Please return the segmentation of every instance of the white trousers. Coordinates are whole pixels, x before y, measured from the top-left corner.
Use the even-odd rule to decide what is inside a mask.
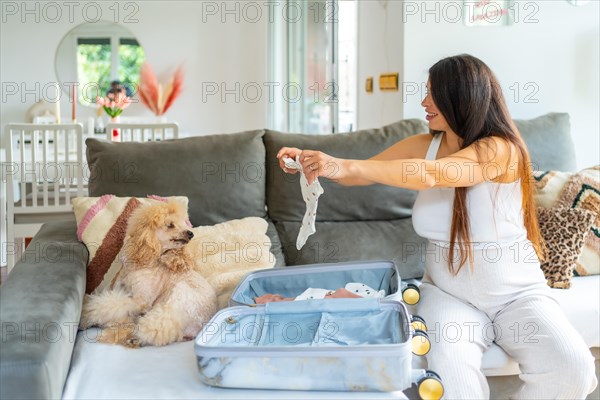
[[[596,388],[597,382],[595,375],[594,358],[584,341],[565,316],[547,284],[531,242],[522,241],[507,247],[492,247],[474,250],[474,271],[467,260],[456,277],[448,271],[448,249],[429,242],[425,251],[426,271],[420,287],[421,299],[417,306],[417,313],[425,319],[431,340],[431,351],[427,354],[428,368],[440,374],[445,388],[444,399],[489,399],[489,388],[481,367],[483,353],[493,341],[505,350],[520,366],[522,385],[516,389],[511,399],[583,399]]]

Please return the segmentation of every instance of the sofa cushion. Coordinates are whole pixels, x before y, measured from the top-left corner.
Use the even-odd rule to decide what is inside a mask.
[[[118,197],[111,195],[106,195],[99,197],[78,197],[71,200],[77,224],[77,238],[87,246],[89,254],[88,265],[86,273],[86,294],[99,293],[107,289],[121,268],[121,260],[117,257],[122,248],[129,219],[135,210],[143,205],[156,204],[162,201],[167,201],[167,198],[144,198]],[[188,197],[173,197],[187,209],[188,205]]]
[[[540,263],[549,287],[567,289],[571,287],[571,280],[576,263],[581,254],[584,242],[596,217],[595,213],[584,209],[560,207],[545,208],[537,206],[537,213],[540,230],[547,248],[547,259]]]
[[[266,173],[264,169],[265,151],[262,139],[263,129],[239,133],[196,137],[156,142],[115,143],[90,139],[86,139],[87,159],[91,173],[89,180],[89,195],[95,197],[110,194],[123,197],[144,197],[150,194],[162,196],[187,196],[190,200],[189,208],[190,220],[194,226],[207,225],[250,216],[266,217],[265,202]]]
[[[270,238],[271,242],[271,247],[270,252],[275,256],[275,262],[274,267],[282,267],[286,266],[284,253],[283,252],[283,247],[278,233],[275,225],[271,219],[265,218],[268,223],[268,228],[266,234]]]
[[[600,166],[585,169],[570,177],[559,200],[559,204],[565,207],[588,210],[595,215],[594,221],[587,236],[582,250],[581,255],[577,261],[574,273],[578,275],[585,275],[600,274]]]
[[[316,226],[317,234],[310,236],[301,250],[296,250],[296,239],[301,223],[289,221],[275,222],[282,243],[287,265],[298,265],[363,260],[393,260],[398,267],[402,279],[422,277],[424,269],[424,258],[421,252],[425,247],[426,240],[418,236],[413,230],[411,217],[395,220],[379,221],[317,222]]]
[[[594,166],[575,173],[560,171],[534,171],[535,199],[537,206],[548,208],[555,206],[561,206],[571,208],[581,208],[596,213],[596,218],[585,241],[584,247],[579,258],[576,263],[574,274],[582,276],[596,274],[600,274],[600,166]]]
[[[569,114],[565,113],[549,113],[536,118],[527,120],[519,119],[515,119],[514,121],[524,140],[527,145],[532,164],[533,170],[545,170],[576,171],[576,158],[574,146],[570,132],[570,123]]]
[[[190,230],[195,234],[191,241],[187,244],[187,248],[195,262],[198,272],[205,277],[216,293],[218,310],[227,306],[233,290],[245,275],[254,271],[272,268],[275,263],[275,256],[270,252],[271,242],[267,232],[269,225],[262,217],[247,217],[240,219],[228,221],[210,226],[195,227]]]
[[[559,201],[567,183],[575,173],[562,171],[549,170],[547,171],[533,171],[533,182],[535,186],[534,197],[536,206],[548,208],[558,205]]]
[[[594,275],[595,276],[575,277],[571,280],[572,286],[567,290],[553,289],[552,293],[557,300],[568,319],[576,329],[589,347],[600,347],[600,276]]]
[[[553,289],[552,292],[570,322],[576,329],[590,348],[598,348],[600,344],[600,295],[600,276],[591,276],[589,277],[576,277],[572,279],[572,288],[567,290]],[[487,376],[501,376],[521,373],[518,364],[506,354],[504,350],[497,345],[493,343],[484,354],[482,368]]]
[[[212,387],[204,384],[199,380],[198,364],[195,356],[194,341],[180,342],[161,347],[144,347],[132,350],[119,346],[109,346],[97,343],[93,339],[97,334],[91,328],[86,335],[81,331],[77,338],[69,378],[66,384],[62,400],[130,399],[166,399],[213,400],[217,399],[280,400],[303,400],[307,399],[322,400],[398,400],[404,398],[401,392],[366,392],[358,390],[352,392],[242,389]],[[302,371],[294,371],[300,375]],[[271,326],[277,326],[275,321]]]
[[[355,132],[321,136],[285,133],[267,130],[264,137],[267,161],[267,202],[269,216],[275,221],[301,221],[306,210],[299,186],[299,174],[290,175],[283,172],[279,167],[276,155],[281,147],[293,147],[323,151],[335,157],[358,159],[366,159],[375,155],[397,142],[414,134],[428,132],[428,128],[424,121],[414,119],[400,121],[378,129],[363,130]],[[320,181],[325,193],[319,200],[319,207],[317,213],[317,221],[391,220],[410,216],[413,203],[416,197],[416,191],[386,186],[380,184],[364,187],[344,187],[322,177]]]

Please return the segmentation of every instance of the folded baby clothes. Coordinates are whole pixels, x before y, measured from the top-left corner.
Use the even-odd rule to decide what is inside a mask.
[[[377,291],[366,285],[361,283],[351,282],[344,287],[348,291],[361,296],[362,297],[366,297],[383,298],[385,295],[385,290],[381,290]]]
[[[307,207],[297,239],[296,245],[298,250],[302,248],[306,242],[309,236],[316,232],[316,228],[315,224],[317,207],[318,207],[318,199],[324,191],[317,178],[309,185],[299,160],[299,156],[297,156],[295,161],[287,156],[283,158],[286,168],[300,170],[300,183],[302,195]]]
[[[379,298],[383,298],[385,295],[385,290],[380,290],[378,291],[364,284],[355,282],[351,282],[345,285],[346,290],[361,297]],[[328,294],[330,294],[335,291],[319,288],[309,288],[295,298],[295,300],[322,299]]]
[[[295,298],[295,300],[319,299],[324,299],[327,294],[331,292],[331,290],[324,289],[318,288],[309,288],[305,290],[305,291]]]

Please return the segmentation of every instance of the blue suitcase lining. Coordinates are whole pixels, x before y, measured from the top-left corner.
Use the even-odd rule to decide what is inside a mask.
[[[405,316],[396,309],[388,307],[381,307],[377,299],[367,299],[357,302],[352,299],[328,299],[297,303],[269,303],[262,309],[254,308],[245,312],[234,313],[223,323],[212,328],[220,331],[210,337],[203,345],[211,347],[262,346],[266,347],[279,346],[348,346],[404,343],[408,334],[404,329],[407,323]]]
[[[233,302],[240,304],[255,304],[254,298],[267,294],[277,294],[287,297],[296,297],[310,287],[333,290],[343,287],[350,282],[356,282],[363,283],[376,290],[385,290],[386,297],[398,291],[397,273],[395,269],[389,265],[383,264],[379,267],[364,269],[358,269],[330,271],[317,271],[302,274],[298,273],[291,275],[296,269],[292,267],[285,267],[289,270],[290,275],[284,274],[258,274],[250,279],[243,281],[234,293],[232,298]]]

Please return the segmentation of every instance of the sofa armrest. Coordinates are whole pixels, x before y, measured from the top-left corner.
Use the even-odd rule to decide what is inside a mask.
[[[80,316],[86,281],[85,277],[88,254],[86,247],[77,240],[75,219],[71,221],[60,221],[45,224],[29,245],[25,253],[0,288],[0,317],[1,325],[0,368],[0,398],[7,399],[25,398],[29,399],[50,398],[61,398],[64,384],[68,373]]]

